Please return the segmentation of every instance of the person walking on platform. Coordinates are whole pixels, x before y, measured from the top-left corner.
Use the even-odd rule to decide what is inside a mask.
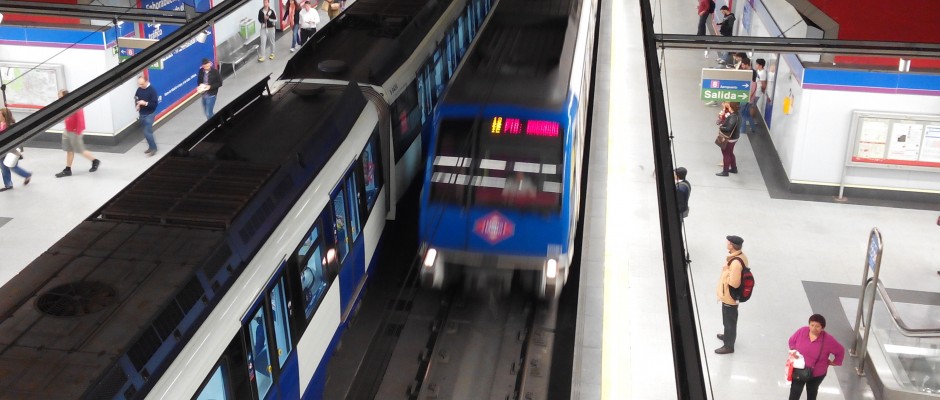
[[[740,132],[745,133],[748,129],[753,130],[754,121],[751,115],[751,102],[753,94],[757,85],[758,74],[757,71],[752,69],[750,59],[744,56],[738,69],[743,70],[747,70],[751,72],[751,76],[749,100],[744,102],[740,102],[740,117],[741,115]]]
[[[202,103],[207,120],[212,118],[214,114],[214,106],[217,98],[218,88],[223,85],[220,73],[213,65],[212,61],[207,58],[203,58],[198,73],[198,78],[199,85],[196,90],[202,94]]]
[[[297,46],[302,43],[300,36],[300,18],[299,14],[303,10],[303,6],[306,1],[304,0],[294,0],[288,2],[289,6],[285,12],[285,16],[283,19],[288,20],[292,28],[291,45],[290,52],[294,52]]]
[[[324,11],[326,11],[330,20],[331,21],[336,18],[339,14],[342,8],[342,4],[341,0],[324,0]]]
[[[83,111],[81,108],[64,119],[65,129],[62,135],[62,148],[67,153],[66,162],[66,166],[61,172],[54,174],[58,178],[72,176],[71,168],[76,151],[92,163],[89,172],[95,172],[100,165],[100,161],[92,155],[92,153],[85,149],[82,135],[85,129],[85,121]],[[65,96],[70,92],[64,89],[59,91],[59,99]]]
[[[320,20],[319,13],[310,1],[308,1],[303,4],[303,9],[300,13],[300,45],[303,46],[317,31]]]
[[[725,138],[725,143],[721,150],[723,158],[723,170],[715,175],[718,176],[727,177],[731,173],[739,173],[736,164],[736,159],[733,152],[736,143],[740,136],[739,126],[740,122],[740,117],[739,113],[740,105],[736,102],[724,102],[723,109],[730,113],[726,116],[719,126],[719,134]]]
[[[264,0],[262,9],[259,10],[258,16],[258,20],[261,24],[259,55],[258,61],[261,62],[265,61],[265,57],[268,53],[266,48],[270,45],[270,55],[268,56],[271,60],[275,59],[275,25],[278,21],[278,17],[270,6],[270,0]]]
[[[805,385],[808,400],[816,400],[819,387],[826,376],[829,366],[842,366],[845,351],[843,346],[832,336],[825,332],[826,320],[821,314],[814,314],[809,317],[808,325],[798,329],[789,339],[789,350],[798,352],[804,359],[806,368],[811,369],[811,378],[807,381],[792,379],[790,390],[789,400],[800,400]]]
[[[24,178],[24,185],[29,185],[32,174],[19,166],[19,161],[22,159],[21,148],[15,148],[8,153],[0,157],[0,175],[2,175],[3,186],[0,190],[1,192],[13,189],[12,175],[11,172],[14,172]],[[0,108],[0,133],[4,132],[15,124],[15,120],[9,108]]]
[[[686,179],[687,173],[687,169],[683,167],[679,167],[674,170],[677,199],[680,216],[682,221],[689,215],[689,201],[691,190],[691,184]]]
[[[157,150],[157,146],[154,137],[153,128],[155,113],[159,101],[159,97],[156,91],[151,85],[148,78],[142,75],[138,79],[138,88],[135,94],[135,106],[139,114],[139,121],[142,127],[144,136],[148,144],[148,148],[145,152],[146,155],[151,156],[155,154]]]
[[[731,235],[726,237],[727,242],[726,246],[728,254],[724,263],[718,284],[716,294],[722,308],[723,333],[717,335],[718,339],[723,341],[723,346],[714,351],[718,354],[729,354],[734,352],[736,337],[736,327],[738,319],[738,301],[733,298],[730,292],[732,288],[740,287],[743,268],[748,263],[746,255],[742,252],[743,240],[740,236]]]
[[[709,16],[713,13],[715,4],[713,0],[699,0],[697,8],[699,19],[697,34],[698,36],[702,36],[706,35],[706,27]]]

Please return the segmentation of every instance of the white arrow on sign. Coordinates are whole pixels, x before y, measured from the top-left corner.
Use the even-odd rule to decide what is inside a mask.
[[[747,83],[746,83],[742,85],[742,87],[747,88],[749,88],[749,84]]]

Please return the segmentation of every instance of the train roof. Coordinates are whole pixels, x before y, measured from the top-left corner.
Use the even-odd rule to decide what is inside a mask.
[[[307,43],[288,63],[280,79],[332,79],[382,85],[409,57],[454,0],[357,0],[338,17],[318,31],[312,39],[313,43]]]
[[[262,96],[267,78],[222,110],[165,157],[0,288],[0,397],[23,399],[113,398],[130,379],[119,361],[125,356],[144,379],[153,383],[171,361],[175,352],[166,348],[183,344],[252,256],[251,243],[257,248],[264,240],[280,218],[320,170],[344,139],[366,103],[357,85],[323,90],[309,85],[293,84],[273,96]],[[142,388],[136,387],[120,393],[131,399]]]
[[[442,104],[509,104],[542,109],[560,110],[566,99],[572,66],[571,60],[576,42],[580,9],[578,0],[500,0],[495,6],[490,18],[484,25],[481,33],[458,70],[442,100]]]

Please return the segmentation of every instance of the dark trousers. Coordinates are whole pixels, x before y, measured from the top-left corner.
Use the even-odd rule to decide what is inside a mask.
[[[698,26],[697,35],[702,36],[706,35],[706,26],[708,18],[710,14],[706,13],[705,14],[700,16]]]
[[[736,337],[736,326],[738,318],[738,305],[730,305],[722,303],[722,318],[724,329],[723,335],[724,339],[724,347],[733,350],[734,348]]]
[[[736,142],[728,142],[727,144],[721,151],[723,158],[723,172],[727,172],[730,170],[735,170],[737,169],[735,156],[733,152]]]
[[[814,377],[807,382],[802,382],[792,381],[790,391],[789,400],[799,400],[802,394],[804,386],[805,384],[807,395],[807,400],[816,400],[817,398],[818,389],[825,377],[825,375],[817,377]]]
[[[300,42],[301,46],[306,43],[308,39],[314,35],[316,31],[316,29],[300,29]]]

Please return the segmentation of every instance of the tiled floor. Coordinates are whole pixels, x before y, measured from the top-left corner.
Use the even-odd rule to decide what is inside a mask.
[[[748,137],[742,137],[735,150],[741,173],[718,178],[720,154],[714,143],[716,108],[703,105],[699,98],[700,68],[714,66],[713,57],[705,59],[701,51],[667,51],[663,57],[667,80],[667,100],[677,165],[687,167],[693,188],[690,214],[685,223],[696,304],[699,309],[700,341],[714,399],[784,399],[790,389],[784,375],[788,337],[814,313],[822,313],[830,319],[828,331],[848,348],[852,342],[852,322],[845,315],[855,315],[830,291],[848,291],[855,301],[863,269],[869,230],[878,226],[885,238],[882,278],[887,287],[935,293],[940,285],[936,270],[940,269],[940,227],[936,226],[937,212],[886,205],[858,205],[771,198]],[[668,344],[657,214],[649,208],[652,185],[651,155],[648,150],[648,120],[633,120],[629,107],[645,107],[645,96],[629,96],[645,85],[645,77],[640,76],[638,30],[628,28],[640,23],[636,2],[607,2],[602,19],[613,26],[602,26],[598,68],[588,205],[582,273],[581,354],[575,397],[583,399],[676,399],[671,358],[661,352]],[[725,255],[725,235],[740,235],[758,282],[753,299],[740,307],[739,336],[734,355],[717,355],[712,351],[722,344],[714,336],[722,330],[720,307],[713,294]],[[843,367],[831,367],[818,397],[825,400],[873,398],[868,382],[854,373],[855,359],[847,356]],[[659,31],[682,33],[693,32],[696,21],[693,0],[662,0],[654,3]],[[917,307],[906,307],[910,320],[924,320]],[[602,326],[603,338],[596,337]]]

